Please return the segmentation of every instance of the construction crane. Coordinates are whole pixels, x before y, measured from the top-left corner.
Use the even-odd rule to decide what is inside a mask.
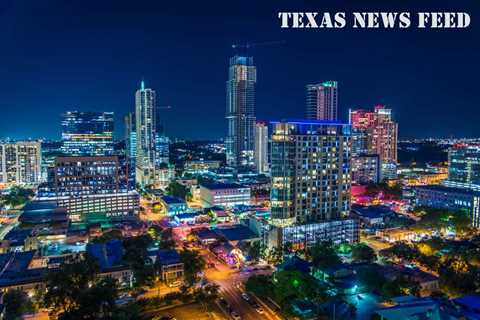
[[[278,41],[272,41],[255,43],[237,44],[233,44],[231,45],[232,49],[248,49],[261,46],[265,46],[276,45],[285,44],[286,42],[285,40],[282,40]]]

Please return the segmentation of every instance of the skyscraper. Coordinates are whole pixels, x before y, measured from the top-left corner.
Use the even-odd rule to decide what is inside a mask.
[[[136,127],[136,171],[135,176],[136,182],[143,186],[155,183],[154,182],[155,172],[155,149],[156,127],[156,109],[156,95],[154,90],[145,87],[144,83],[142,80],[140,89],[136,91],[135,99],[136,109],[135,113]]]
[[[40,182],[41,174],[41,143],[32,141],[18,141],[20,142],[0,143],[0,183],[27,184],[35,184]]]
[[[335,81],[328,81],[318,84],[310,84],[306,86],[306,113],[307,119],[322,120],[337,120],[338,116],[338,83]]]
[[[252,57],[238,56],[230,57],[229,78],[226,84],[227,100],[227,107],[226,116],[228,128],[227,136],[225,140],[227,165],[234,167],[249,166],[254,166],[255,134],[255,96],[256,72]]]
[[[331,241],[335,243],[354,243],[359,241],[359,232],[357,220],[348,218],[351,206],[350,149],[351,130],[350,125],[331,121],[308,120],[303,121],[273,122],[271,157],[271,173],[272,179],[271,202],[271,224],[266,237],[268,249],[276,248],[282,250],[287,243],[294,249],[305,249],[312,246],[321,241]]]
[[[133,112],[129,112],[124,118],[125,134],[124,138],[125,140],[126,156],[130,159],[135,159],[136,157],[136,124],[135,113]]]
[[[255,136],[255,166],[258,173],[266,173],[269,171],[268,160],[268,125],[264,122],[257,121],[255,129],[256,129]]]
[[[360,110],[351,110],[349,117],[352,125],[353,139],[353,148],[352,152],[354,157],[365,155],[378,155],[380,161],[381,173],[381,179],[396,178],[398,128],[398,124],[393,120],[392,111],[384,106],[378,105],[374,107],[374,111]],[[355,171],[361,168],[354,168]],[[353,162],[356,163],[363,163],[361,162]]]
[[[72,156],[91,156],[98,155],[100,156],[113,154],[113,137],[114,123],[113,112],[88,112],[70,111],[62,114],[62,139],[63,143],[62,150],[65,154]]]
[[[444,183],[446,186],[468,189],[480,191],[480,146],[456,145],[449,149],[448,156],[448,178]]]
[[[279,226],[310,223],[342,218],[348,214],[350,209],[351,180],[350,175],[350,125],[327,121],[304,121],[273,122],[271,157],[271,170],[272,182],[271,201],[272,223]]]

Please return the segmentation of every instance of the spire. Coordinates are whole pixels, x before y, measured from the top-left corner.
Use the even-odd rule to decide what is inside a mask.
[[[141,90],[144,91],[145,89],[145,84],[143,78],[141,81]]]

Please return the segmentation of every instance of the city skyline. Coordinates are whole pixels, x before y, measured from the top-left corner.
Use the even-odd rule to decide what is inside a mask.
[[[254,57],[258,72],[256,118],[265,120],[303,117],[306,85],[331,79],[339,82],[339,119],[345,121],[349,108],[364,108],[376,104],[383,104],[392,109],[398,122],[403,124],[399,134],[401,138],[436,136],[476,137],[476,125],[471,113],[476,105],[474,80],[479,68],[475,63],[479,45],[472,41],[479,33],[474,21],[467,30],[433,31],[406,30],[401,32],[344,30],[340,31],[310,31],[280,30],[277,19],[275,4],[253,4],[232,13],[228,5],[190,5],[180,15],[169,6],[147,1],[144,7],[136,7],[129,23],[121,18],[133,9],[131,4],[116,1],[115,10],[109,12],[108,0],[98,4],[90,2],[70,6],[54,1],[48,1],[41,6],[8,3],[1,12],[17,19],[2,21],[7,32],[2,35],[8,63],[0,87],[3,115],[0,120],[0,138],[60,138],[60,126],[44,125],[49,120],[57,118],[66,110],[93,111],[110,111],[115,113],[115,138],[122,137],[122,118],[134,107],[133,94],[142,78],[158,93],[158,106],[171,105],[171,109],[162,110],[167,136],[183,138],[218,139],[225,136],[226,126],[224,119],[226,68],[229,58],[239,51],[231,48],[232,44],[279,40],[283,42],[266,46],[250,47],[248,54]],[[444,9],[470,11],[473,16],[479,5],[460,3],[443,8],[432,2],[419,7],[408,1],[397,10]],[[298,10],[352,10],[357,7],[350,1],[344,1],[333,6],[302,2],[286,5]],[[361,9],[393,9],[391,4],[367,5]],[[198,123],[198,109],[210,116]],[[216,18],[211,21],[200,16],[209,11]],[[334,50],[320,50],[324,42],[333,45]],[[74,19],[63,18],[70,11],[79,12]],[[450,117],[449,110],[454,104],[457,117]],[[16,123],[21,116],[26,125],[21,129]],[[136,46],[145,49],[137,52],[127,48]],[[16,38],[25,39],[21,44],[14,42]],[[86,11],[90,15],[88,20],[83,16]],[[90,31],[93,27],[97,31],[94,36]],[[225,24],[221,31],[218,22]]]

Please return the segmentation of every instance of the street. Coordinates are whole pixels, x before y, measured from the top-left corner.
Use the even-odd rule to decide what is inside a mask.
[[[210,252],[207,250],[201,250],[201,252],[208,264],[215,264],[215,267],[206,269],[205,273],[205,277],[208,281],[216,283],[220,286],[220,296],[224,298],[227,301],[231,308],[239,314],[243,320],[249,320],[262,319],[277,320],[281,319],[269,306],[259,299],[256,299],[250,295],[251,299],[255,299],[262,307],[265,312],[262,314],[258,313],[250,304],[241,297],[243,290],[243,283],[251,276],[257,274],[271,274],[272,270],[259,270],[243,272],[232,268],[221,261]],[[227,311],[223,308],[221,309],[230,317]]]

